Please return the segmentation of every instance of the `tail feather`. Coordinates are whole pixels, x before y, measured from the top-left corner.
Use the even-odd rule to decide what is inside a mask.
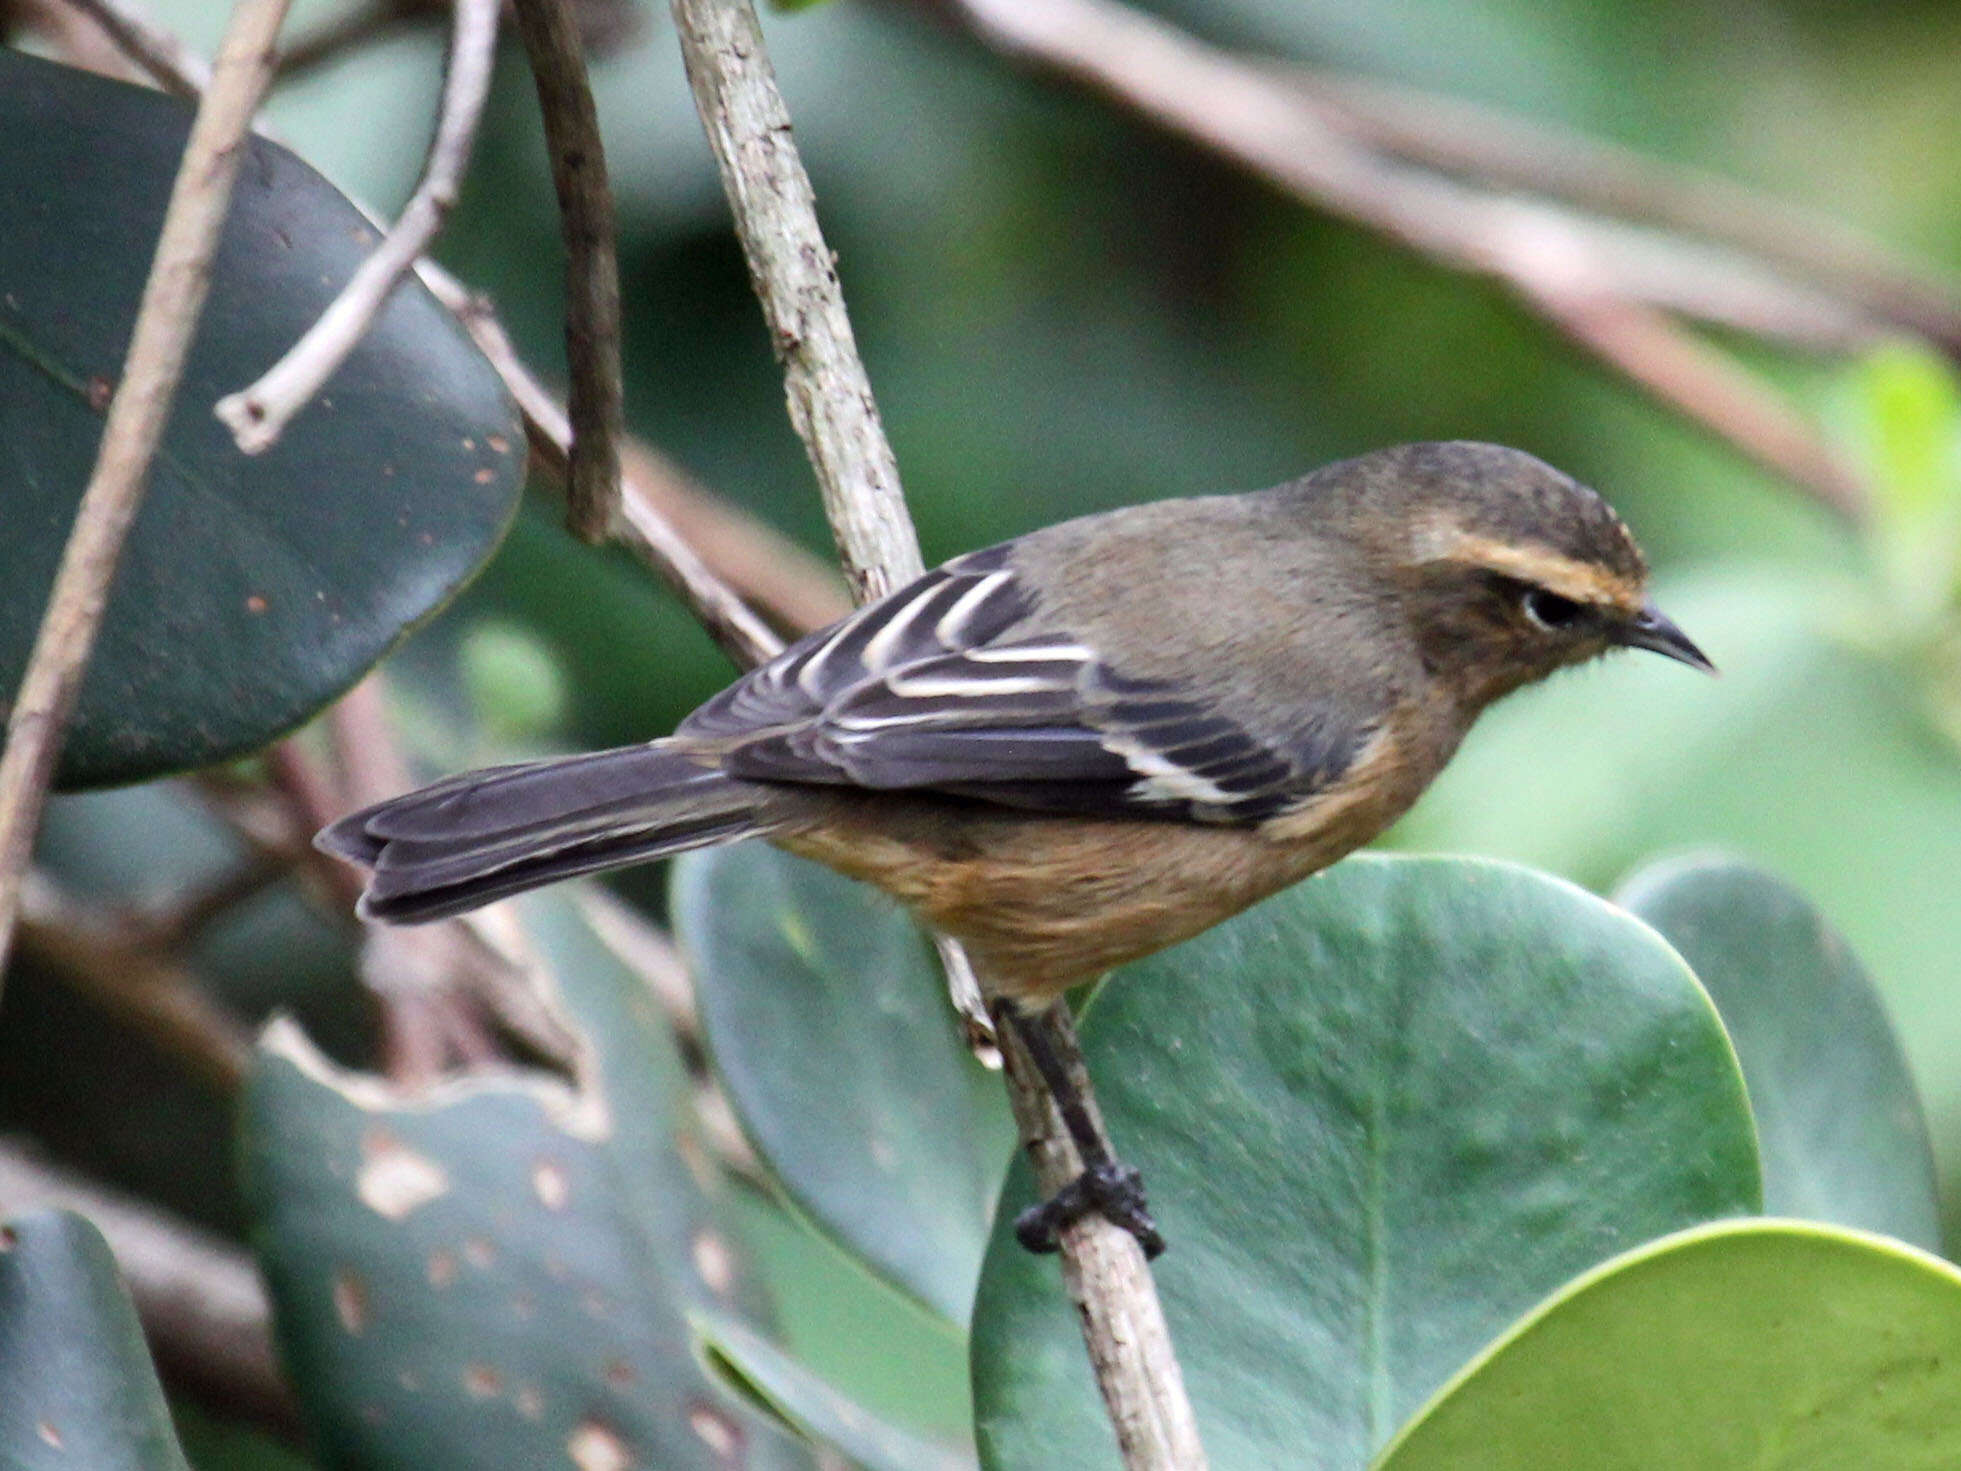
[[[353,814],[318,834],[319,847],[374,870],[359,909],[364,916],[396,923],[417,923],[443,918],[559,879],[636,863],[769,830],[764,808],[769,789],[703,766],[659,742],[572,757],[500,767],[455,777]]]

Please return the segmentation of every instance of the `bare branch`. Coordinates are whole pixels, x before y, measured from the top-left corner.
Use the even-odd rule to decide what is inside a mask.
[[[129,57],[164,90],[185,98],[198,99],[211,82],[210,67],[191,54],[173,34],[153,23],[133,0],[63,0],[67,5],[93,19],[125,55]]]
[[[457,0],[440,118],[421,179],[396,222],[315,323],[281,359],[251,386],[220,399],[214,410],[245,454],[259,454],[276,442],[291,419],[319,392],[367,333],[393,290],[435,239],[458,196],[488,92],[498,31],[500,0]]]
[[[791,420],[806,444],[856,602],[865,603],[921,575],[923,566],[896,467],[842,301],[833,255],[820,232],[812,189],[791,136],[790,118],[774,78],[753,8],[740,0],[672,0],[691,87],[732,205],[736,229],[784,371]]]
[[[363,5],[343,11],[296,38],[281,50],[276,79],[282,85],[332,62],[364,46],[380,41],[394,32],[422,22],[438,20],[444,7],[439,0],[369,0]]]
[[[120,382],[112,398],[95,468],[83,497],[10,717],[5,755],[0,757],[0,972],[4,972],[31,847],[70,713],[101,621],[123,542],[140,504],[152,456],[162,433],[209,286],[210,271],[249,124],[270,74],[271,55],[287,0],[237,0],[212,82],[199,106],[164,220]]]
[[[620,307],[614,205],[578,25],[569,0],[514,0],[516,19],[528,53],[541,108],[568,258],[566,328],[571,436],[567,482],[568,526],[581,539],[597,544],[612,532],[619,510],[619,445],[624,419],[620,356]]]
[[[680,597],[719,645],[743,668],[765,661],[782,647],[782,640],[719,578],[658,510],[651,494],[637,480],[624,483],[622,513],[613,523],[612,536],[644,562]],[[573,430],[566,411],[520,360],[490,308],[449,277],[440,276],[428,283],[464,324],[514,396],[526,423],[535,458],[560,484],[569,487],[569,456]]]
[[[1739,320],[1723,303],[1733,284],[1761,327],[1767,310],[1787,312],[1792,336],[1857,332],[1855,317],[1827,323],[1789,287],[1772,303],[1761,276],[1715,275],[1705,256],[1693,299],[1682,293],[1676,273],[1692,269],[1674,246],[1667,271],[1643,264],[1625,249],[1625,239],[1544,202],[1498,197],[1386,159],[1331,126],[1296,83],[1265,63],[1233,57],[1111,0],[947,0],[978,35],[1004,52],[1056,71],[1198,142],[1312,205],[1364,225],[1424,255],[1504,282],[1532,307],[1674,410],[1707,427],[1841,514],[1863,515],[1865,497],[1857,479],[1819,434],[1792,411],[1771,437],[1758,420],[1724,418],[1702,395],[1714,384],[1721,404],[1760,405],[1771,392],[1738,363],[1715,356],[1659,312],[1630,312],[1629,283],[1638,282],[1684,311],[1692,305],[1724,320]]]
[[[1711,174],[1679,166],[1661,166],[1634,151],[1517,118],[1476,104],[1332,74],[1294,73],[1296,81],[1332,125],[1374,148],[1486,183],[1557,197],[1610,216],[1657,225],[1754,255],[1808,281],[1872,318],[1925,335],[1950,353],[1961,356],[1961,282],[1904,259],[1843,224]]]
[[[817,222],[813,192],[792,138],[790,123],[750,0],[671,0],[696,105],[719,165],[756,290],[784,367],[791,418],[809,453],[845,567],[859,602],[872,600],[919,575],[922,562],[896,469],[854,341],[831,255]],[[1064,1284],[1078,1307],[1089,1356],[1131,1471],[1203,1471],[1205,1463],[1148,1267],[1130,1236],[1097,1217],[1066,1229],[1061,1236]],[[1081,1170],[1066,1142],[1057,1147],[1056,1108],[1026,1052],[1018,1048],[1003,1056],[1016,1114],[1048,1188],[1058,1188]],[[947,941],[949,992],[966,1017],[979,987],[958,947]],[[1079,1091],[1094,1108],[1071,1035],[1067,1039]],[[979,1042],[988,1023],[969,1020],[970,1037]]]
[[[242,1249],[153,1207],[46,1163],[22,1140],[0,1140],[0,1199],[9,1213],[38,1208],[68,1209],[86,1217],[102,1232],[123,1274],[164,1382],[225,1419],[253,1424],[291,1443],[299,1440],[298,1410],[276,1362],[267,1299],[251,1260]]]
[[[61,979],[108,1012],[135,1025],[164,1052],[179,1060],[214,1092],[229,1096],[241,1089],[249,1064],[251,1041],[243,1023],[208,997],[193,975],[150,945],[148,931],[68,896],[44,875],[30,873],[24,887],[20,919],[20,949],[49,967]]]
[[[1127,1471],[1205,1471],[1206,1459],[1148,1265],[1138,1242],[1126,1231],[1093,1212],[1060,1230],[1064,1286],[1081,1319],[1084,1338]],[[1084,1166],[1015,1026],[1003,1024],[996,1029],[1002,1048],[1011,1104],[1042,1195],[1051,1196],[1078,1178]],[[1057,1007],[1050,1037],[1099,1132],[1102,1124],[1067,1007]]]

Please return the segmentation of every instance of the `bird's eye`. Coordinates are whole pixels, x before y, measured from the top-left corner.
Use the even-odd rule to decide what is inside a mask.
[[[1572,627],[1583,615],[1585,610],[1580,603],[1542,588],[1530,588],[1524,594],[1522,600],[1523,611],[1531,621],[1550,631],[1561,631]]]

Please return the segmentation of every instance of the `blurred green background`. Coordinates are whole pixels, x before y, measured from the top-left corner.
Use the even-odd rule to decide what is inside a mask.
[[[1954,584],[1945,561],[1931,602],[1906,585],[1882,538],[1866,546],[1788,487],[1614,380],[1504,295],[1311,212],[1092,98],[1032,80],[936,20],[927,4],[835,0],[766,25],[929,562],[1072,514],[1160,496],[1265,485],[1372,445],[1442,436],[1501,440],[1538,453],[1604,491],[1655,558],[1665,603],[1726,671],[1714,684],[1657,661],[1623,661],[1523,694],[1492,716],[1392,843],[1516,856],[1604,890],[1640,858],[1677,848],[1722,847],[1794,879],[1845,932],[1887,992],[1928,1105],[1949,1189],[1950,1243],[1961,1197],[1961,755],[1948,687]],[[1829,0],[1678,0],[1627,6],[1576,0],[1437,0],[1370,6],[1322,0],[1163,0],[1153,8],[1209,39],[1471,98],[1761,186],[1936,265],[1960,266],[1961,7]],[[630,426],[716,491],[826,555],[829,542],[662,7],[648,4],[641,38],[598,64],[601,105],[621,214]],[[662,733],[733,671],[685,614],[633,565],[573,544],[540,499],[482,580],[400,657],[410,699],[444,697],[415,683],[483,629],[516,630],[545,651],[547,670],[511,677],[563,689],[521,735],[555,749]],[[216,1107],[146,1074],[142,1048],[100,1039],[149,1110],[64,1095],[64,1080],[106,1075],[50,1063],[49,1044],[79,1030],[67,993],[25,984],[10,995],[0,1107],[75,1158],[221,1226],[235,1226]],[[466,196],[439,255],[496,303],[525,356],[557,375],[562,259],[530,79],[505,55]],[[391,212],[411,187],[431,128],[443,38],[434,24],[400,33],[292,84],[271,111],[282,136],[353,195]],[[1863,363],[1797,359],[1730,342],[1818,414],[1840,447],[1882,480],[1923,462],[1942,506],[1957,495],[1955,402],[1941,366],[1908,350]],[[962,1423],[959,1355],[921,1320],[918,1359],[905,1383],[851,1383],[853,1325],[889,1324],[894,1307],[760,1205],[756,1222],[802,1348],[868,1399],[938,1424]],[[334,936],[276,895],[213,935],[206,964],[236,999],[299,1007],[329,1046],[360,1046],[332,998],[348,981]],[[195,851],[166,796],[136,793],[66,799],[52,817],[48,852],[75,876]],[[154,0],[155,13],[208,51],[223,17],[207,0]],[[161,1160],[152,1144],[162,1118],[184,1147]],[[300,28],[340,10],[322,0],[297,6]],[[658,874],[625,885],[657,904]]]

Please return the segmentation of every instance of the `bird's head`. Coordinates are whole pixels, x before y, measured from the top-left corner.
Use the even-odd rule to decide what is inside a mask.
[[[1648,649],[1710,673],[1715,668],[1689,638],[1649,600],[1647,563],[1625,524],[1598,494],[1529,454],[1495,445],[1455,442],[1409,445],[1378,452],[1338,466],[1325,503],[1406,615],[1426,666],[1475,707],[1527,683],[1615,648]]]

